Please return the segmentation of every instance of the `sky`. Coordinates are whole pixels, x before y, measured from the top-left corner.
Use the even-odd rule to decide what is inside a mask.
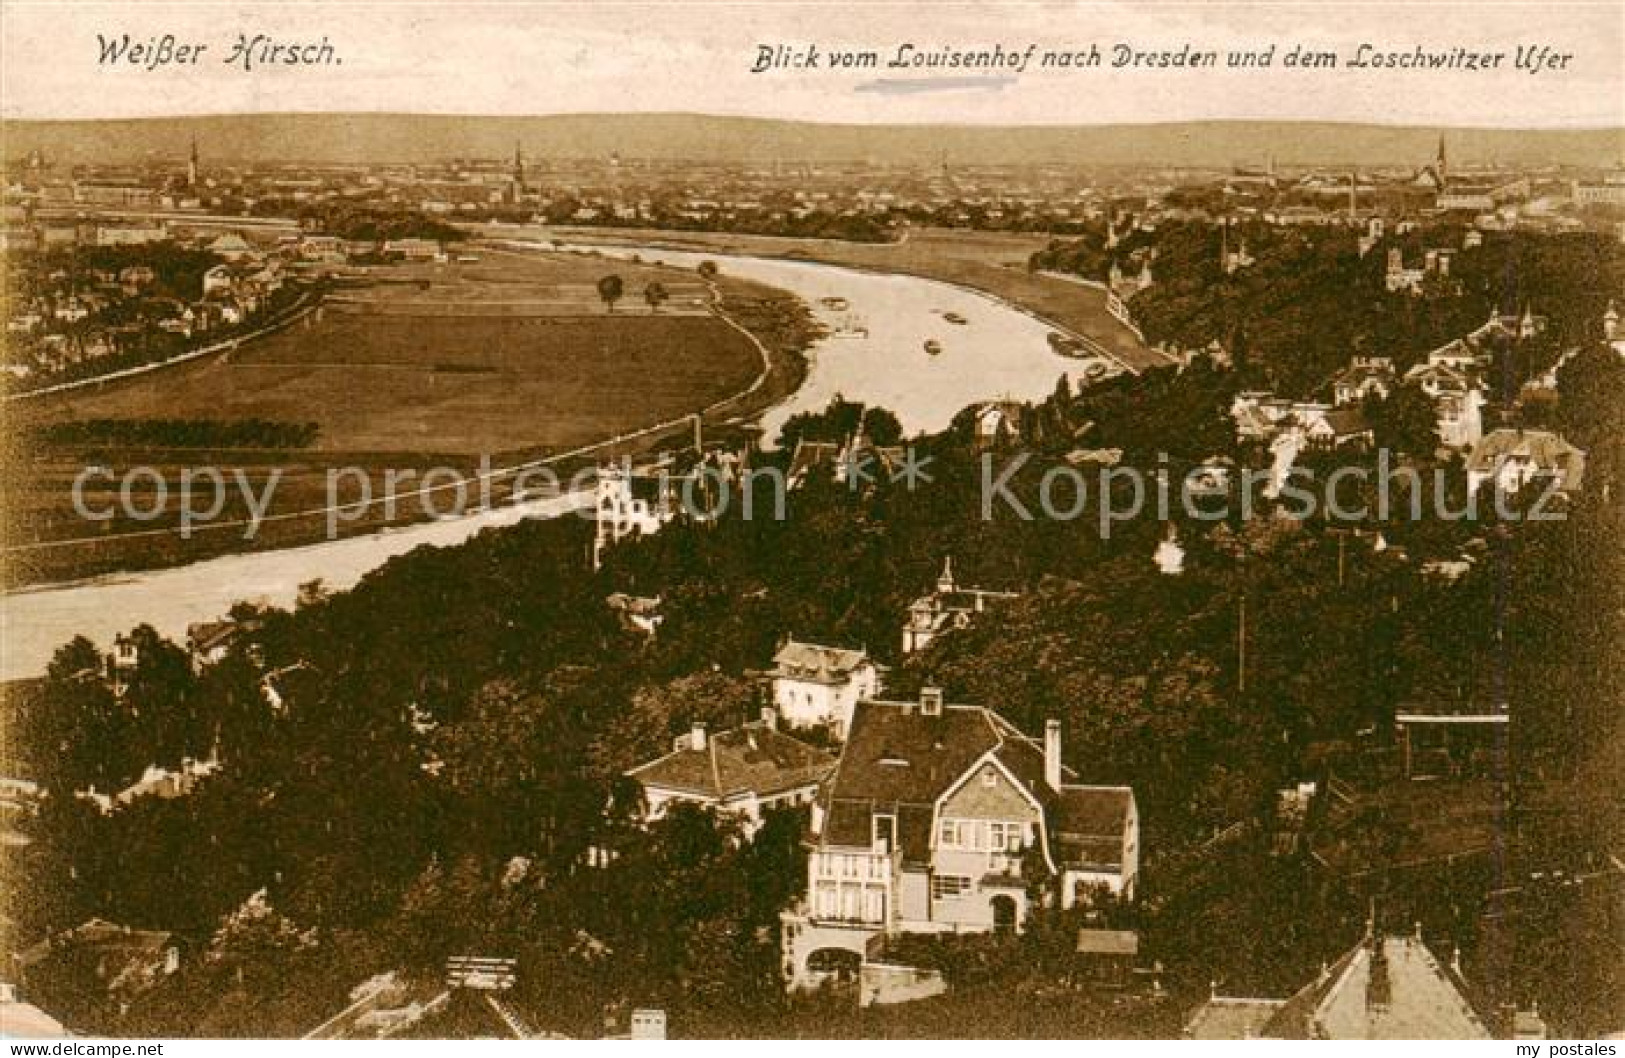
[[[960,3],[697,0],[562,2],[390,2],[0,2],[0,118],[108,118],[256,112],[373,111],[527,115],[604,112],[687,112],[855,123],[1084,124],[1215,119],[1296,119],[1487,127],[1570,128],[1625,127],[1625,2],[1410,2],[1403,3],[1027,2]],[[1001,71],[833,70],[750,72],[762,45],[817,46],[825,63],[832,50],[874,48],[887,60],[903,42],[933,53],[942,49],[1071,50],[1124,43],[1134,50],[1276,48],[1276,67],[1261,71],[1118,69]],[[1293,46],[1334,51],[1345,62],[1363,42],[1383,51],[1454,48],[1507,53],[1502,69],[1487,71],[1290,70],[1278,65]],[[239,33],[290,42],[331,41],[341,64],[247,70],[223,62]],[[198,64],[147,69],[100,65],[98,38],[172,35],[179,41],[208,45]],[[1532,73],[1510,69],[1520,44],[1571,55],[1566,68]]]

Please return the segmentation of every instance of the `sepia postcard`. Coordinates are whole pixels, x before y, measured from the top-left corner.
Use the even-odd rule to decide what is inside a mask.
[[[1436,1040],[1512,1058],[1618,1058],[1625,1028],[1625,16],[1620,0],[984,0],[0,1],[0,1034],[9,1055],[239,1054],[269,1040],[399,1051],[606,1040],[1114,1040],[1131,1050],[1234,1049],[1240,1040]]]

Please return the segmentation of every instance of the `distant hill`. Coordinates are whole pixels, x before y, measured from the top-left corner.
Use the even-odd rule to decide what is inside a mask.
[[[624,158],[741,161],[810,161],[932,162],[944,157],[953,163],[1050,162],[1208,167],[1260,162],[1271,154],[1280,165],[1406,165],[1431,161],[1442,130],[1453,164],[1494,161],[1604,166],[1625,160],[1625,130],[1493,130],[1298,122],[1200,122],[1145,125],[1045,126],[842,125],[683,114],[624,114],[503,117],[384,114],[258,114],[102,121],[19,121],[6,123],[6,152],[14,159],[37,147],[57,161],[135,161],[146,155],[180,157],[195,135],[204,157],[229,160],[335,162],[424,162],[460,156],[493,157],[509,155],[518,141],[529,158],[606,157],[616,151]]]

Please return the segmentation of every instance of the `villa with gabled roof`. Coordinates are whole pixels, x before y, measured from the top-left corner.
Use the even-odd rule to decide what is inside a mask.
[[[859,703],[837,767],[814,803],[809,838],[809,885],[805,899],[784,917],[787,979],[796,987],[817,984],[831,951],[863,958],[886,937],[911,933],[966,933],[1019,929],[1029,910],[1031,857],[1042,857],[1054,898],[1065,908],[1089,899],[1097,888],[1130,899],[1135,891],[1139,859],[1137,806],[1132,788],[1074,784],[1061,762],[1061,725],[1051,720],[1042,741],[1028,737],[990,708],[945,703],[939,690],[927,687],[915,702],[866,701]]]

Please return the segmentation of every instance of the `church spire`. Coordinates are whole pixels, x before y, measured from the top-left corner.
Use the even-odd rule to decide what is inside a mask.
[[[526,190],[524,160],[520,141],[515,141],[509,193],[511,201],[517,202]]]

